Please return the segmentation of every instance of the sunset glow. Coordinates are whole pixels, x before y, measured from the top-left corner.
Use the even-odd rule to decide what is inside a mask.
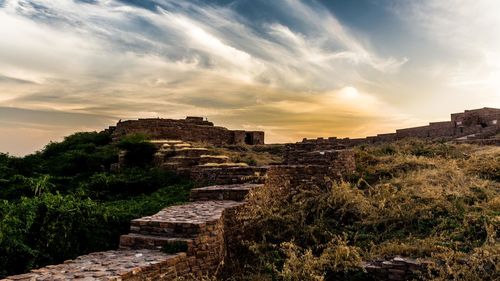
[[[495,0],[436,0],[414,1],[379,0],[342,1],[256,0],[151,0],[139,1],[119,0],[0,0],[0,151],[20,155],[33,152],[51,140],[60,140],[63,136],[76,131],[103,129],[121,119],[144,117],[182,118],[188,115],[203,116],[225,127],[265,130],[268,142],[286,142],[321,136],[358,137],[449,119],[449,113],[483,107],[500,107],[500,16],[500,2]]]

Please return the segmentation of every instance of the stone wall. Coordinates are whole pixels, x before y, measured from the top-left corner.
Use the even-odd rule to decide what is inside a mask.
[[[396,281],[415,280],[419,280],[418,278],[422,276],[422,273],[425,273],[427,269],[429,263],[425,261],[419,261],[412,259],[400,257],[395,257],[389,260],[376,260],[364,263],[363,267],[374,280],[387,281]]]
[[[93,253],[79,257],[73,260],[68,260],[61,264],[49,266],[31,271],[33,272],[8,277],[1,281],[33,281],[37,280],[58,281],[74,280],[91,281],[103,280],[114,281],[174,280],[179,276],[189,276],[190,270],[186,253],[168,254],[157,251],[142,249],[140,250],[126,250],[99,252]]]
[[[196,166],[189,169],[185,174],[189,175],[190,179],[199,185],[225,185],[247,183],[263,183],[267,170],[267,167],[242,166],[228,167],[220,166],[222,167],[212,166]]]
[[[9,277],[1,281],[64,280],[76,280],[95,281],[99,280],[126,281],[170,281],[178,278],[197,279],[203,276],[212,276],[217,275],[227,256],[227,245],[234,242],[236,238],[230,236],[236,233],[232,228],[238,227],[233,222],[233,218],[244,203],[243,200],[250,190],[260,185],[239,185],[206,187],[192,190],[192,199],[197,201],[183,205],[168,207],[153,215],[133,220],[130,229],[131,233],[120,236],[120,250],[93,253],[70,260],[58,265],[52,265],[42,268],[33,270],[28,273]]]
[[[451,114],[451,121],[433,122],[428,125],[410,128],[398,129],[396,133],[380,134],[376,136],[370,136],[365,138],[353,139],[345,138],[341,139],[333,137],[326,139],[322,138],[314,139],[304,139],[301,143],[310,144],[317,144],[325,148],[329,145],[332,147],[339,145],[349,147],[362,144],[370,144],[382,142],[388,142],[408,138],[436,139],[449,140],[466,137],[470,139],[487,139],[494,136],[500,132],[500,109],[490,108],[481,108],[483,109],[467,110],[462,113],[457,113]]]
[[[343,149],[344,146],[337,144],[332,144],[328,142],[320,143],[309,143],[289,144],[285,147],[284,156],[284,164],[294,166],[321,166],[316,169],[323,170],[324,175],[333,179],[337,179],[344,175],[354,172],[355,168],[355,163],[354,152],[351,150]]]
[[[213,122],[204,121],[202,117],[188,117],[184,119],[177,120],[173,119],[162,119],[158,118],[144,119],[122,121],[118,122],[116,126],[112,126],[106,130],[111,132],[114,140],[117,140],[126,135],[139,133],[147,135],[152,139],[170,139],[187,141],[192,142],[202,142],[217,146],[236,144],[246,144],[251,145],[264,143],[264,132],[256,131],[235,131],[222,127],[214,126]]]

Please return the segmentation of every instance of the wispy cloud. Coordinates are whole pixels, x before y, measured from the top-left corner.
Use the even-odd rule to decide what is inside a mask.
[[[18,81],[30,81],[37,83],[27,88],[5,87],[5,93],[0,102],[5,105],[42,110],[52,110],[129,117],[158,115],[180,117],[191,112],[221,118],[240,114],[245,123],[257,126],[259,121],[255,117],[265,104],[302,106],[300,99],[309,104],[323,101],[317,98],[356,82],[364,77],[355,69],[360,65],[381,72],[395,72],[407,59],[384,58],[378,55],[354,36],[330,13],[317,3],[306,4],[298,1],[273,1],[270,8],[287,10],[285,21],[269,20],[253,23],[230,7],[213,5],[198,1],[184,2],[169,0],[144,2],[142,7],[116,1],[6,0],[0,12],[0,38],[11,38],[0,45],[0,74]],[[286,110],[281,110],[279,114],[291,114]],[[294,22],[295,28],[284,21]],[[2,79],[0,87],[8,81]]]
[[[500,37],[498,33],[500,26],[500,20],[496,11],[500,10],[500,2],[493,0],[479,0],[475,1],[457,0],[428,0],[407,2],[396,1],[393,11],[406,21],[408,25],[413,27],[413,32],[419,36],[426,38],[437,46],[433,49],[427,49],[428,52],[438,52],[442,57],[434,62],[430,72],[434,79],[438,80],[447,91],[455,91],[467,95],[476,95],[476,101],[487,101],[491,106],[500,105]],[[469,103],[470,99],[464,99],[464,103]]]
[[[438,90],[469,87],[498,88],[498,36],[492,39],[475,36],[472,28],[446,33],[464,14],[473,13],[467,19],[472,21],[486,6],[478,6],[476,13],[463,8],[451,13],[445,4],[434,1],[396,3],[392,6],[396,14],[409,14],[410,20],[400,19],[401,23],[408,22],[408,30],[421,36],[423,30],[433,44],[462,46],[460,38],[465,36],[482,48],[481,56],[455,46],[442,62],[429,66],[402,50],[397,56],[380,51],[382,46],[375,46],[362,31],[352,29],[318,1],[281,0],[277,1],[251,1],[252,5],[264,7],[257,16],[249,16],[239,9],[246,1],[235,1],[230,5],[219,5],[206,1],[151,0],[145,1],[83,0],[0,0],[0,38],[9,38],[0,42],[0,106],[28,109],[53,113],[64,112],[119,119],[151,116],[180,117],[193,114],[206,116],[225,125],[236,127],[242,124],[248,128],[266,128],[272,141],[286,141],[319,135],[362,136],[417,122],[410,114],[404,114],[410,102],[422,97],[429,97]],[[481,58],[480,63],[456,62],[449,58],[465,52],[470,59]],[[484,16],[477,25],[485,29],[490,25]],[[458,2],[456,6],[471,6],[465,2]],[[434,35],[431,26],[438,26]],[[488,90],[491,96],[499,91]],[[421,52],[431,48],[426,45]]]

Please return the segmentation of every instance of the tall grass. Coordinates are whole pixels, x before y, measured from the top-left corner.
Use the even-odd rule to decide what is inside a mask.
[[[426,280],[499,280],[500,250],[499,240],[500,224],[500,184],[499,180],[500,148],[434,143],[411,140],[397,143],[355,148],[357,164],[356,172],[345,177],[344,181],[331,183],[328,187],[306,186],[287,196],[277,197],[272,189],[264,188],[254,191],[245,210],[240,213],[241,236],[245,238],[237,250],[236,258],[227,264],[226,278],[240,280],[369,280],[369,276],[362,270],[362,261],[380,258],[389,258],[400,255],[432,261],[428,271],[420,277]]]

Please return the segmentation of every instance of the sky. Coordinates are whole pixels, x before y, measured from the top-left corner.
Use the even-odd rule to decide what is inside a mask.
[[[233,129],[265,130],[267,143],[300,141],[303,137],[360,137],[426,124],[431,121],[449,120],[449,113],[484,107],[500,107],[500,0],[432,0],[410,1],[386,0],[185,0],[0,0],[0,151],[15,155],[24,155],[40,149],[50,141],[57,141],[74,132],[101,130],[121,120],[149,117],[180,118],[187,116],[203,116],[217,124]]]

